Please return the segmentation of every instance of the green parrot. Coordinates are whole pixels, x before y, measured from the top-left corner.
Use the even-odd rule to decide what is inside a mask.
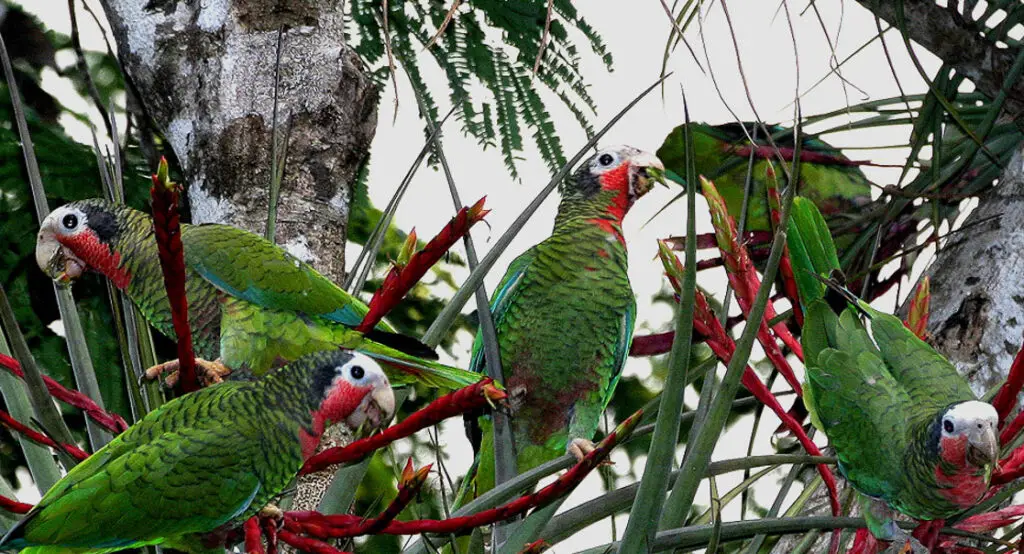
[[[414,339],[397,334],[384,323],[365,335],[353,330],[367,312],[367,306],[285,250],[259,236],[225,224],[181,225],[186,271],[186,295],[197,363],[206,380],[215,382],[229,372],[238,377],[259,376],[306,353],[333,348],[357,349],[385,364],[393,384],[419,382],[434,388],[458,388],[478,381],[477,374],[420,358],[437,355]],[[73,281],[89,269],[102,273],[127,295],[156,330],[171,338],[175,336],[150,215],[96,198],[69,203],[51,212],[42,224],[37,240],[36,261],[46,274],[62,283]],[[153,367],[147,373],[151,378],[176,367],[177,361]]]
[[[620,224],[633,202],[651,188],[654,180],[664,183],[663,165],[655,156],[625,145],[601,150],[583,164],[560,185],[561,200],[551,236],[514,259],[494,293],[490,305],[497,331],[505,387],[519,400],[511,421],[520,473],[567,452],[580,458],[593,449],[592,439],[616,385],[630,349],[636,312],[635,299],[627,274],[627,249]],[[467,430],[478,456],[459,496],[462,503],[494,487],[493,435],[489,418],[467,419]],[[476,335],[470,369],[485,371],[481,334]]]
[[[879,504],[883,503],[905,515],[922,520],[945,519],[975,505],[987,494],[990,475],[998,460],[997,411],[989,404],[978,400],[967,383],[954,366],[904,326],[898,318],[876,310],[842,287],[836,252],[823,218],[809,200],[796,198],[788,230],[788,245],[806,315],[802,332],[806,372],[804,400],[815,426],[826,434],[837,455],[839,470],[859,492],[879,502],[864,502],[871,532],[880,539],[906,538]]]
[[[256,381],[234,381],[186,394],[159,407],[74,468],[48,491],[38,504],[0,539],[0,550],[22,549],[23,554],[101,553],[157,544],[188,552],[223,552],[223,548],[204,548],[201,534],[237,526],[263,509],[292,482],[307,457],[312,454],[326,426],[341,421],[354,430],[365,425],[377,427],[389,420],[396,403],[387,378],[376,362],[362,354],[337,349],[306,355]]]
[[[857,165],[832,146],[813,135],[802,135],[800,195],[811,199],[828,219],[870,205],[872,184]],[[713,181],[726,202],[730,214],[739,222],[745,193],[751,144],[744,131],[754,134],[755,122],[733,123],[714,126],[704,123],[690,123],[693,140],[696,173]],[[765,189],[766,167],[772,162],[782,188],[785,178],[769,144],[758,126],[758,144],[751,173],[751,191],[745,229],[749,231],[770,231],[770,211]],[[685,125],[680,125],[671,131],[656,154],[664,161],[667,170],[681,177],[686,176],[686,159],[683,133]],[[778,125],[766,125],[778,147],[792,151],[794,144],[791,130]]]

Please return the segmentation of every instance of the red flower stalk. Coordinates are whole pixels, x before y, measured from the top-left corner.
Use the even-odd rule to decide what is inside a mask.
[[[247,519],[243,525],[244,535],[244,544],[246,554],[266,554],[263,546],[259,520],[258,516],[254,516]]]
[[[538,554],[545,552],[551,548],[551,545],[543,539],[538,539],[538,540],[528,544],[518,553],[521,554]]]
[[[744,315],[749,314],[761,282],[753,263],[746,249],[737,239],[736,224],[728,212],[724,201],[712,182],[701,177],[703,194],[707,200],[718,240],[718,246],[724,260],[728,277]],[[764,349],[766,354],[794,390],[801,393],[801,386],[777,344],[771,336],[767,323],[778,315],[770,301],[766,307],[758,335],[758,339]],[[794,353],[799,359],[803,359],[802,347],[782,321],[771,328],[775,333]]]
[[[894,167],[903,167],[886,164],[879,164],[865,160],[852,160],[840,155],[834,155],[802,149],[800,155],[800,163],[810,163],[824,165],[849,166]],[[732,150],[735,155],[741,157],[750,157],[752,149],[755,157],[760,159],[775,160],[777,154],[785,161],[794,161],[795,148],[785,147],[773,147],[769,145],[759,145],[753,149],[749,144]]]
[[[78,391],[68,389],[48,376],[43,375],[43,380],[50,395],[56,399],[81,410],[91,419],[101,426],[115,434],[119,434],[128,428],[128,424],[119,415],[105,411],[86,395]],[[9,370],[12,374],[20,379],[24,379],[24,373],[18,361],[13,358],[0,353],[0,366]]]
[[[859,528],[856,530],[854,542],[846,554],[877,554],[879,543],[877,539],[871,534],[867,528]]]
[[[612,448],[630,435],[644,413],[641,409],[629,417],[603,439],[591,453],[552,483],[532,494],[520,497],[501,506],[475,514],[441,520],[392,521],[377,532],[383,534],[408,535],[426,533],[463,534],[475,528],[511,518],[524,513],[531,509],[545,505],[571,492],[608,454]],[[354,525],[362,519],[357,516],[349,515],[323,515],[316,512],[286,512],[285,517],[285,527],[290,533],[301,532],[324,538],[349,537]]]
[[[13,418],[7,411],[0,410],[0,424],[10,429],[19,433],[31,441],[44,446],[67,451],[70,455],[79,460],[83,460],[89,457],[89,454],[73,444],[59,444],[49,437],[29,427]]]
[[[5,510],[5,511],[17,514],[24,514],[31,510],[33,506],[31,504],[23,503],[13,499],[0,495],[0,510]]]
[[[506,393],[498,389],[488,377],[478,382],[440,397],[425,407],[415,412],[399,423],[391,426],[376,435],[355,441],[346,446],[327,449],[309,458],[300,471],[300,475],[317,471],[332,465],[358,460],[396,440],[406,437],[418,431],[451,417],[496,403],[506,398]]]
[[[735,351],[735,343],[722,326],[702,292],[697,289],[694,300],[694,332],[706,338],[706,343],[720,360],[728,365]],[[810,455],[821,455],[820,450],[810,439],[798,421],[782,407],[775,396],[764,384],[751,367],[746,366],[740,382],[763,404],[779,417],[785,427],[791,431]],[[684,269],[681,262],[662,242],[658,251],[670,283],[678,294]],[[818,464],[818,470],[829,491],[830,503],[833,515],[839,515],[840,511],[836,481],[826,464]]]
[[[921,279],[916,288],[915,292],[911,300],[905,325],[909,329],[920,339],[925,340],[927,335],[927,328],[929,316],[930,300],[930,279],[926,276]]]
[[[798,289],[791,261],[788,244],[785,244],[780,262],[778,275],[782,283],[783,292],[793,307],[793,311],[797,324],[802,327],[803,323],[803,314],[800,302]],[[772,225],[776,229],[781,226],[781,203],[776,176],[773,165],[769,163],[766,167],[766,192]]]
[[[369,303],[369,310],[356,330],[364,333],[374,328],[402,299],[415,284],[420,281],[427,271],[450,250],[453,245],[465,235],[474,224],[482,220],[490,211],[483,208],[486,196],[470,207],[463,207],[449,223],[421,250],[408,257],[407,263],[399,262],[393,265],[382,284],[375,292]],[[412,249],[408,241],[402,251],[407,254]],[[415,235],[410,233],[411,244],[415,246]]]
[[[998,413],[1000,426],[1002,426],[1006,418],[1012,410],[1024,384],[1024,346],[1018,352],[1010,368],[1008,377],[997,393],[992,402]]]
[[[177,351],[179,362],[179,383],[184,393],[200,389],[196,374],[194,354],[188,318],[188,307],[185,292],[185,269],[178,208],[179,192],[177,184],[169,180],[167,160],[162,157],[157,172],[152,177],[153,184],[150,191],[154,232],[158,246],[158,253],[168,298],[171,308],[173,325],[177,339]]]
[[[1000,461],[990,480],[990,487],[996,487],[1010,482],[1024,475],[1024,446],[1016,448],[1007,458]],[[1014,422],[1015,423],[1021,417],[1017,417]],[[1001,445],[1006,443],[1001,440]]]
[[[397,496],[378,517],[363,520],[351,527],[349,536],[357,536],[377,534],[386,527],[413,501],[428,477],[432,464],[423,467],[418,470],[413,469],[412,460],[410,457],[402,473]]]
[[[266,552],[268,554],[278,554],[278,522],[274,519],[262,519],[263,529],[263,533],[266,538],[267,545]]]
[[[294,547],[299,551],[308,552],[312,554],[352,554],[340,550],[324,542],[310,538],[301,536],[282,528],[278,533],[278,538],[282,541]]]
[[[743,242],[752,253],[751,255],[756,258],[758,257],[765,258],[768,256],[767,250],[770,246],[773,239],[773,233],[766,231],[748,231],[744,231]],[[696,236],[697,250],[710,249],[714,249],[718,247],[717,237],[715,233],[701,233]],[[684,251],[686,247],[686,236],[673,236],[662,239],[673,251]],[[755,251],[762,255],[753,254]]]

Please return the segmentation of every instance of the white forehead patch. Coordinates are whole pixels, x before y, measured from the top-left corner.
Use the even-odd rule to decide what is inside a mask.
[[[987,403],[979,401],[968,401],[955,406],[947,412],[947,416],[959,421],[990,421],[994,423],[998,420],[998,415],[994,407]]]

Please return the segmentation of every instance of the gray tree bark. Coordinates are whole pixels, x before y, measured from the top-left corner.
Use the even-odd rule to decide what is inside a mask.
[[[344,275],[344,249],[352,188],[360,165],[365,161],[376,127],[377,91],[354,52],[345,44],[343,0],[101,0],[118,44],[120,58],[148,114],[162,130],[180,163],[186,179],[193,223],[225,222],[262,235],[267,220],[273,137],[275,81],[277,85],[279,134],[290,119],[286,166],[278,204],[277,242],[339,283]],[[294,503],[296,509],[315,509],[334,471],[327,471],[301,479]],[[350,439],[334,429],[329,431],[321,447],[347,443]]]
[[[1024,150],[1018,150],[1005,170],[998,186],[990,191],[964,224],[995,217],[993,221],[974,227],[968,232],[954,235],[927,272],[931,280],[931,316],[929,324],[930,341],[938,351],[951,360],[968,379],[976,393],[982,394],[997,386],[1005,379],[1014,357],[1024,341]]]

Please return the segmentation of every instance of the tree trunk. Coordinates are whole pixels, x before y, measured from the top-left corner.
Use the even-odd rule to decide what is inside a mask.
[[[267,219],[276,85],[278,134],[288,129],[287,157],[277,212],[276,241],[338,283],[344,275],[344,249],[352,188],[360,165],[365,161],[376,126],[377,91],[354,52],[345,44],[343,0],[102,0],[130,83],[154,123],[160,127],[182,166],[194,223],[225,222],[263,235]],[[297,509],[315,509],[333,470],[301,479],[295,503]],[[324,443],[343,444],[350,439],[329,431]]]
[[[983,394],[1003,381],[1024,338],[1024,165],[1024,151],[1018,150],[1002,175],[999,185],[987,194],[964,224],[995,217],[993,221],[971,228],[970,232],[954,234],[928,271],[931,279],[931,316],[929,325],[930,341],[938,351],[951,360],[968,379],[976,393]]]

